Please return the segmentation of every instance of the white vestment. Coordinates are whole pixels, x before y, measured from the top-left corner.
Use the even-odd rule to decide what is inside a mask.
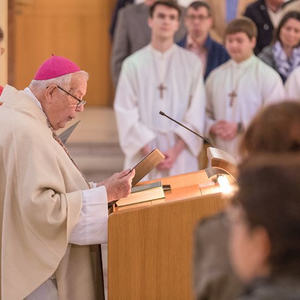
[[[285,82],[286,94],[287,99],[292,100],[296,100],[300,101],[300,67],[297,67],[289,76]]]
[[[197,156],[202,146],[202,139],[159,114],[162,111],[199,133],[203,136],[205,120],[205,91],[203,83],[202,68],[198,57],[184,49],[174,45],[163,54],[155,50],[152,46],[148,45],[135,53],[124,61],[116,93],[114,106],[116,114],[121,148],[125,154],[125,168],[132,167],[142,158],[140,151],[143,146],[149,144],[152,149],[156,147],[164,152],[173,147],[176,141],[176,134],[184,141],[187,147],[182,151],[171,169],[167,171],[161,172],[156,169],[149,174],[149,179],[184,173],[198,170]],[[161,93],[158,87],[162,83],[166,86],[161,99]]]
[[[239,64],[232,60],[230,60],[213,71],[208,78],[206,82],[207,108],[206,135],[209,136],[209,132],[212,125],[218,121],[223,120],[231,122],[241,123],[244,130],[259,109],[266,104],[283,100],[285,93],[283,85],[279,75],[270,67],[254,55]],[[237,158],[237,153],[240,133],[234,139],[229,141],[216,137],[212,137],[216,147],[226,151],[233,155]],[[229,95],[235,90],[236,96],[232,102]]]
[[[91,189],[81,190],[82,198],[80,215],[77,223],[72,230],[69,240],[69,244],[85,245],[89,245],[107,243],[107,223],[108,219],[107,196],[105,186],[96,187],[95,184],[91,183]],[[57,290],[55,279],[50,278],[28,296],[27,295],[26,300],[32,300],[49,299],[53,300],[58,299]],[[19,92],[9,86],[6,86],[1,97],[1,101],[5,102],[10,101],[5,98],[7,97],[12,97]],[[41,104],[28,87],[24,91],[24,97],[31,100],[37,106],[42,110]],[[34,132],[31,133],[34,137]],[[24,131],[26,131],[25,127]]]

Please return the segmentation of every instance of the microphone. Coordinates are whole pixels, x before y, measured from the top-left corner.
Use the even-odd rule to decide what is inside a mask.
[[[213,147],[213,144],[206,138],[197,133],[191,129],[187,127],[183,124],[177,121],[164,113],[165,112],[160,111],[159,114],[165,117],[166,117],[172,121],[176,123],[184,128],[189,131],[196,135],[206,142],[212,145]]]

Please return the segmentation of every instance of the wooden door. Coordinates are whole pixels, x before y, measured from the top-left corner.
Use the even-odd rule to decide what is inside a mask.
[[[86,99],[89,105],[94,105],[109,106],[112,102],[113,92],[109,69],[110,53],[110,39],[108,31],[113,8],[116,1],[105,0],[14,0],[11,11],[11,19],[12,33],[11,33],[9,65],[10,71],[10,83],[20,89],[26,87],[33,77],[39,65],[52,54],[64,56],[76,62],[79,66],[90,74]]]

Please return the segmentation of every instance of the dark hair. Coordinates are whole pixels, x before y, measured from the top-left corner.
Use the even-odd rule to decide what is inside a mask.
[[[4,37],[4,34],[2,29],[0,26],[0,41],[2,41]]]
[[[271,276],[284,275],[300,275],[300,175],[300,159],[299,155],[291,154],[287,155],[281,154],[282,155],[254,156],[240,164],[238,182],[239,190],[235,196],[245,214],[245,218],[250,230],[259,227],[264,228],[267,232],[270,240],[271,246],[270,254],[268,258],[268,262],[270,266]]]
[[[188,8],[192,8],[196,10],[197,10],[202,7],[206,8],[208,12],[208,15],[211,16],[211,8],[207,2],[201,1],[195,1],[193,2],[188,6],[186,10],[190,9]]]
[[[161,0],[154,2],[150,7],[149,14],[152,19],[154,12],[157,5],[163,5],[173,9],[177,10],[178,14],[178,19],[180,19],[181,14],[181,10],[176,0]]]
[[[278,26],[276,30],[275,30],[273,42],[274,44],[276,41],[280,41],[282,43],[281,39],[280,38],[280,32],[282,28],[286,23],[289,19],[294,19],[300,22],[300,12],[296,11],[290,11],[284,15],[280,21]],[[298,44],[297,46],[299,46],[300,42],[300,40]]]
[[[300,152],[300,103],[295,101],[285,101],[267,106],[258,113],[251,122],[241,139],[239,150],[242,157],[246,157],[248,155],[255,155],[264,152],[272,153],[293,152]]]
[[[252,39],[254,36],[256,39],[257,35],[257,28],[254,22],[250,19],[246,17],[240,17],[231,21],[227,26],[225,32],[225,37],[228,35],[237,33],[241,32],[245,33],[248,37],[250,39]]]

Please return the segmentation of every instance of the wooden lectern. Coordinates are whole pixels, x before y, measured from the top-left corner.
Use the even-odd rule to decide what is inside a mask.
[[[193,237],[193,231],[196,224],[201,218],[217,213],[225,207],[227,200],[223,197],[217,185],[212,185],[204,170],[198,172],[163,178],[162,184],[171,184],[171,191],[165,193],[166,199],[152,201],[124,207],[114,208],[114,212],[109,216],[108,253],[108,299],[113,300],[122,299],[126,300],[169,299],[193,299],[192,281]]]

